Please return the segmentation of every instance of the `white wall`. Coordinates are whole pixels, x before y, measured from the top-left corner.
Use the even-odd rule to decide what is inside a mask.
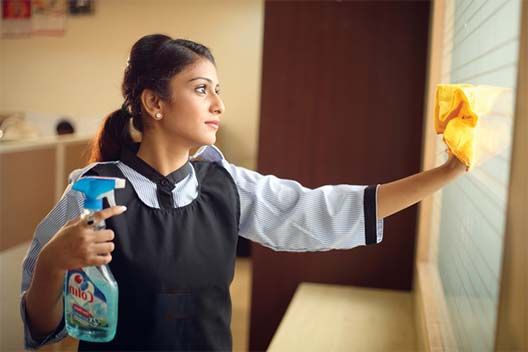
[[[121,105],[120,85],[129,50],[135,41],[145,34],[164,33],[174,37],[186,38],[200,42],[211,49],[215,57],[224,100],[226,108],[221,129],[224,152],[231,161],[242,166],[254,168],[256,164],[259,115],[261,66],[264,7],[263,0],[105,0],[96,2],[96,15],[83,17],[68,17],[66,33],[63,37],[34,37],[23,39],[0,39],[0,111],[33,111],[32,116],[68,115],[85,122],[86,126],[93,126],[92,119],[100,119]],[[5,351],[22,350],[22,328],[18,308],[18,295],[20,284],[21,261],[29,242],[0,253],[0,350]]]
[[[0,39],[0,110],[30,111],[46,114],[62,114],[71,116],[75,119],[101,118],[121,105],[120,85],[129,50],[135,41],[145,34],[161,33],[197,41],[209,47],[215,57],[225,105],[223,139],[228,141],[225,145],[225,153],[233,162],[253,168],[256,163],[260,93],[260,84],[264,6],[262,0],[106,0],[96,2],[96,12],[94,16],[68,17],[66,33],[63,37],[32,37],[28,39]]]
[[[23,243],[0,253],[0,350],[5,352],[16,351],[21,351],[23,348],[23,326],[20,318],[19,307],[20,284],[22,275],[22,260],[28,247],[28,243]]]

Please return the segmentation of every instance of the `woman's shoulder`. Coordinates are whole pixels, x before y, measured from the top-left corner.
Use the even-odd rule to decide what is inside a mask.
[[[190,160],[197,174],[198,178],[207,177],[204,175],[211,175],[211,173],[219,173],[224,175],[231,179],[233,177],[229,169],[230,164],[228,163],[220,149],[214,145],[207,145],[202,147],[192,156],[191,156]]]
[[[196,170],[200,168],[206,169],[212,166],[216,169],[220,169],[234,180],[237,185],[242,185],[248,182],[253,183],[260,178],[264,176],[250,169],[236,165],[227,160],[221,150],[216,145],[207,145],[200,148],[190,159]]]
[[[224,155],[218,147],[214,145],[207,145],[198,149],[190,159],[193,161],[200,161],[213,162],[222,163],[225,159]]]

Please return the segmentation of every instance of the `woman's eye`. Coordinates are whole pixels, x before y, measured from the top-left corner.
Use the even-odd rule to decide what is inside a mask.
[[[207,86],[203,85],[204,86],[200,86],[196,88],[196,92],[197,91],[202,94],[207,94]],[[215,92],[218,96],[220,94],[220,90],[216,90]]]

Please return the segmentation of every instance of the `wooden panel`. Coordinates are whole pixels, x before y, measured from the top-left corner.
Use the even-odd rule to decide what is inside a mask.
[[[55,199],[58,201],[64,192],[68,182],[69,174],[74,170],[86,166],[90,155],[90,146],[91,140],[87,139],[82,140],[66,141],[57,143],[57,177],[55,181]]]
[[[528,219],[525,212],[528,207],[528,164],[525,159],[528,154],[528,103],[526,99],[528,95],[528,2],[524,1],[522,5],[522,12],[517,89],[516,111],[510,187],[509,191],[508,212],[504,242],[501,288],[499,306],[497,335],[495,347],[499,351],[528,351],[528,273],[527,269],[528,247]]]
[[[434,122],[432,116],[434,116],[434,98],[436,86],[440,81],[443,58],[441,54],[444,43],[444,38],[443,34],[445,5],[443,1],[434,1],[431,13],[431,24],[429,34],[428,67],[427,78],[426,106],[423,121],[424,128],[423,139],[422,170],[427,170],[436,166],[436,134],[434,128]],[[417,250],[416,261],[436,261],[436,248],[437,244],[438,228],[431,222],[433,209],[433,195],[420,202],[418,213]]]
[[[23,242],[31,240],[36,226],[51,209],[54,203],[55,185],[49,180],[55,180],[56,174],[55,170],[56,162],[55,145],[44,148],[0,154],[0,251],[7,249]]]
[[[418,172],[420,168],[421,141],[429,11],[429,2],[271,2],[266,2],[261,113],[258,168],[260,172],[297,180],[307,187],[315,187],[327,184],[364,184],[388,182]],[[385,220],[385,237],[382,245],[358,248],[348,251],[333,251],[321,253],[277,253],[256,244],[252,249],[254,276],[252,295],[251,349],[262,350],[266,348],[299,282],[304,281],[410,290],[412,280],[416,207],[411,207]]]
[[[86,166],[89,156],[89,145],[90,141],[79,141],[75,142],[64,143],[64,168],[63,179],[66,183],[70,173],[74,170]]]
[[[443,289],[436,265],[438,249],[439,219],[439,208],[432,205],[441,201],[441,191],[425,199],[419,204],[418,229],[418,244],[416,258],[416,268],[414,286],[414,304],[416,329],[419,350],[434,351],[456,351],[456,344],[449,317]],[[434,97],[436,85],[441,81],[441,72],[445,61],[451,59],[441,54],[445,46],[450,46],[451,38],[444,38],[444,32],[446,17],[446,5],[444,1],[434,1],[431,13],[431,23],[429,35],[429,43],[426,104],[424,119],[424,128],[422,170],[430,169],[436,166],[436,145],[437,139],[433,123]]]

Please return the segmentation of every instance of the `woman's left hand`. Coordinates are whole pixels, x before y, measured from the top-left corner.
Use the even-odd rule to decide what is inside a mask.
[[[448,153],[449,157],[447,161],[445,162],[443,166],[449,170],[458,174],[461,174],[468,170],[467,169],[467,168],[464,163],[463,163],[453,154],[449,152]]]

